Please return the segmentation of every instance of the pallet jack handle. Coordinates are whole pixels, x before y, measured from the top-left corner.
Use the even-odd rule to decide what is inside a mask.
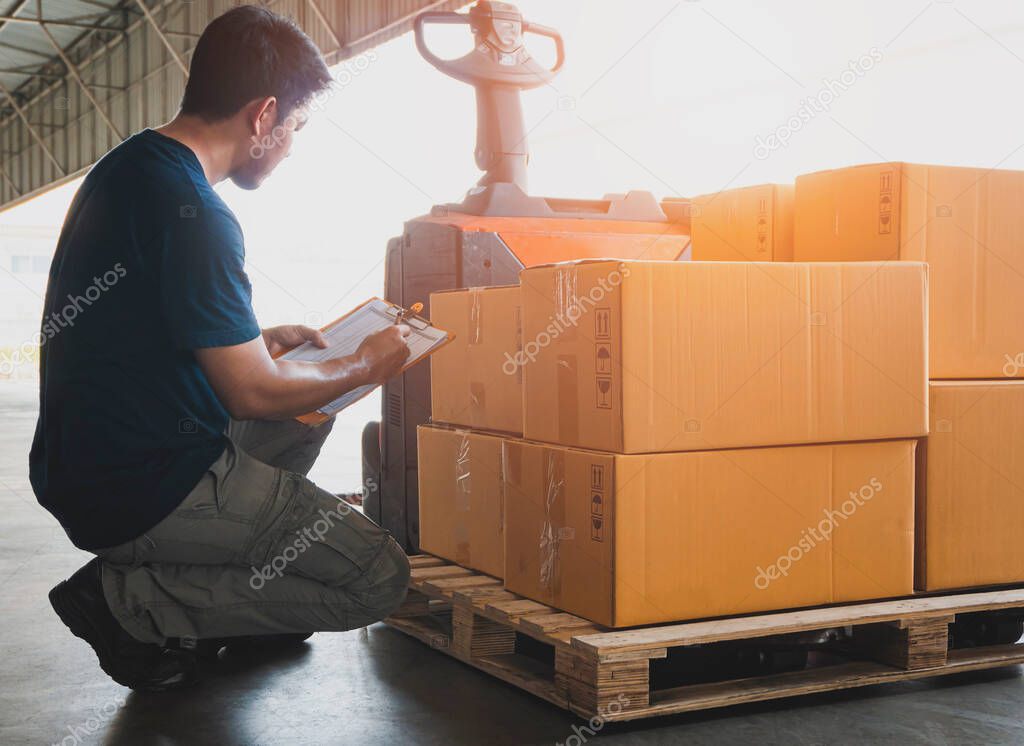
[[[434,67],[449,76],[473,86],[476,92],[477,108],[477,142],[475,153],[477,166],[485,172],[478,183],[481,187],[497,183],[512,183],[527,193],[527,134],[519,93],[549,83],[562,68],[565,58],[563,38],[555,29],[524,21],[517,7],[509,3],[481,0],[466,14],[451,12],[429,12],[418,15],[413,25],[418,52]],[[434,54],[426,44],[424,30],[429,24],[470,25],[475,38],[474,50],[459,58],[446,60]],[[553,39],[556,50],[556,61],[550,69],[538,63],[526,49],[523,37],[527,32]]]

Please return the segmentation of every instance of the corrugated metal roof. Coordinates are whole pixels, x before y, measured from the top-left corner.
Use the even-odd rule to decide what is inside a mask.
[[[51,42],[38,24],[40,4],[33,0],[9,0],[0,6],[0,82],[11,91],[16,91],[25,83],[59,59]],[[52,22],[46,26],[62,49],[67,49],[92,29],[87,26],[108,27],[115,30],[124,29],[124,19],[132,15],[131,11],[126,12],[123,8],[130,0],[46,0],[41,4],[44,20]],[[142,13],[137,8],[134,13]]]
[[[183,92],[187,62],[199,33],[212,19],[239,3],[235,0],[0,0],[0,211],[84,172],[96,160],[130,133],[169,120],[176,112]],[[410,30],[415,15],[425,10],[453,10],[469,3],[465,0],[265,0],[261,4],[294,19],[308,33],[332,65]]]

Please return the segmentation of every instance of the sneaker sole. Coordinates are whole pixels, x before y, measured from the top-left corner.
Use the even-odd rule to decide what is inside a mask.
[[[118,684],[137,691],[158,692],[181,688],[192,683],[185,671],[162,682],[140,686],[120,675],[111,664],[113,653],[105,640],[105,636],[91,623],[87,614],[81,613],[74,603],[66,598],[64,590],[67,581],[63,581],[48,592],[48,597],[52,608],[72,634],[86,642],[93,650],[103,671]]]

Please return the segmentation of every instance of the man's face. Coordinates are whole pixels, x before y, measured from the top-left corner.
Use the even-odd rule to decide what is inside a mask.
[[[284,158],[289,156],[295,133],[304,127],[309,115],[308,111],[301,107],[294,110],[261,136],[252,141],[245,163],[231,174],[231,180],[242,189],[251,190],[258,188]]]

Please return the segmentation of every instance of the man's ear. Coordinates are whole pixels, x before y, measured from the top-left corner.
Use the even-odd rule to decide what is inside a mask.
[[[247,118],[251,134],[258,138],[268,135],[273,129],[277,122],[278,107],[276,97],[273,96],[255,100],[247,107]]]

